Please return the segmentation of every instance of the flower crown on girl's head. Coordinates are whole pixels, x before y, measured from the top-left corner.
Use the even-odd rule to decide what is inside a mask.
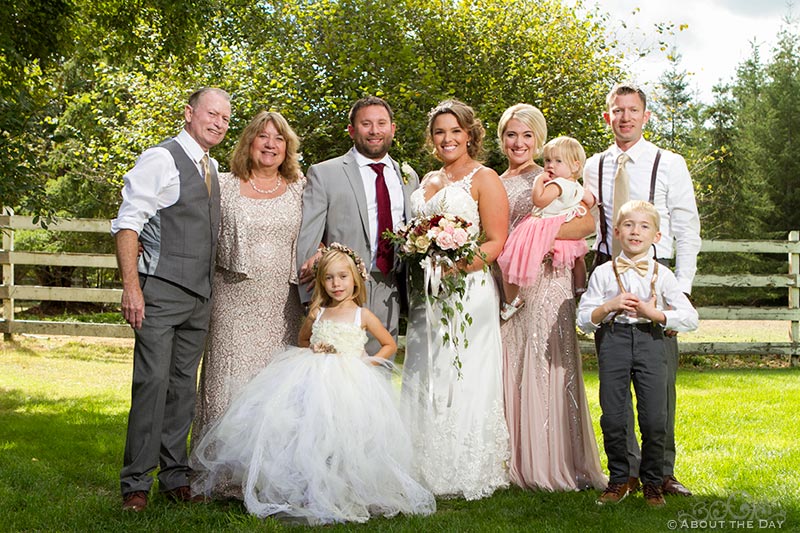
[[[321,256],[314,262],[313,271],[316,276],[320,259],[327,253],[333,250],[341,252],[349,256],[353,261],[359,274],[365,282],[368,278],[368,272],[365,264],[361,257],[354,251],[350,248],[338,242],[334,242],[328,246],[321,249]]]

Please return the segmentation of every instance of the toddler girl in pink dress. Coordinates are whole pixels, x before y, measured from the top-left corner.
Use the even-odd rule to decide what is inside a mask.
[[[505,300],[501,308],[501,317],[507,321],[525,303],[518,295],[519,286],[528,287],[534,284],[541,269],[542,261],[549,257],[554,267],[572,269],[575,293],[580,294],[586,290],[586,270],[583,257],[589,250],[584,239],[575,240],[555,239],[561,224],[586,213],[586,208],[580,204],[582,200],[590,207],[595,203],[593,197],[577,180],[582,173],[586,158],[584,150],[576,139],[561,136],[551,140],[543,148],[544,172],[537,177],[532,189],[533,211],[511,232],[497,261],[502,271]]]

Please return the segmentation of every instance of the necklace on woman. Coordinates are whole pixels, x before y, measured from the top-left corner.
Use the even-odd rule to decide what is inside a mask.
[[[276,183],[274,187],[268,190],[261,189],[255,185],[254,178],[252,175],[248,181],[253,189],[257,192],[265,195],[269,195],[275,193],[280,187],[282,183],[281,175],[278,175],[276,179]]]

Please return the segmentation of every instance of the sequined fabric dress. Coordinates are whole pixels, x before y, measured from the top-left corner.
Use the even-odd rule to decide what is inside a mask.
[[[576,307],[574,302],[571,271],[566,268],[555,268],[547,258],[542,264],[534,285],[519,290],[526,303],[510,320],[502,324],[504,387],[506,418],[511,438],[510,475],[512,482],[522,487],[555,491],[576,490],[605,487],[607,480],[602,471],[584,387],[580,355],[575,326]],[[502,180],[509,198],[511,230],[532,210],[531,189],[538,170]]]
[[[305,184],[305,178],[289,183],[285,193],[273,199],[254,199],[242,196],[239,189],[239,179],[231,174],[221,174],[220,178],[222,218],[217,258],[217,269],[214,276],[212,311],[206,350],[203,359],[191,442],[198,442],[208,428],[226,409],[237,392],[271,361],[274,353],[296,343],[302,319],[302,310],[296,285],[295,248],[301,221],[302,192]]]

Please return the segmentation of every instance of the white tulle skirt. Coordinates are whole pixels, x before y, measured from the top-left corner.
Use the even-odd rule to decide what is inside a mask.
[[[398,412],[390,372],[358,356],[314,353],[304,348],[292,348],[279,356],[247,385],[220,420],[213,426],[194,450],[192,463],[198,475],[192,486],[194,491],[212,496],[216,490],[239,486],[248,512],[261,517],[277,514],[306,520],[311,524],[351,521],[362,522],[374,515],[429,514],[435,511],[434,496],[411,477],[412,449],[409,436]]]

